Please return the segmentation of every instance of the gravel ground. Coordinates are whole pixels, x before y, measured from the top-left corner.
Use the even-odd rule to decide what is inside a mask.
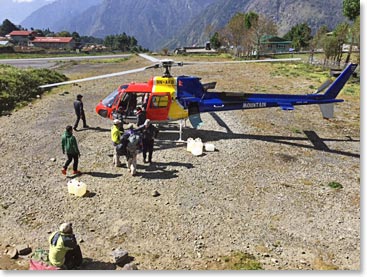
[[[1,210],[0,245],[2,251],[9,245],[29,244],[32,248],[47,248],[47,237],[63,221],[72,221],[86,261],[82,269],[121,269],[111,262],[111,251],[120,247],[128,251],[139,269],[212,269],[223,268],[224,258],[238,251],[250,254],[267,270],[312,269],[360,270],[360,164],[359,99],[348,98],[336,107],[336,119],[324,121],[317,106],[297,107],[295,111],[287,112],[271,109],[203,114],[202,118],[205,123],[200,130],[192,130],[188,121],[182,138],[197,137],[216,146],[216,152],[204,152],[202,156],[196,157],[186,151],[186,144],[172,142],[179,135],[160,132],[154,152],[154,164],[144,165],[141,154],[138,158],[138,174],[134,177],[129,175],[126,167],[114,168],[112,164],[112,149],[110,139],[111,122],[96,115],[93,107],[119,84],[121,77],[57,89],[28,106],[0,119],[1,136],[0,141]],[[83,93],[88,124],[90,128],[75,133],[81,151],[80,170],[84,173],[77,179],[87,183],[88,195],[81,198],[68,194],[66,185],[71,176],[64,177],[60,172],[65,159],[61,152],[61,135],[66,125],[74,123],[72,103],[78,93]],[[207,81],[223,78],[222,88],[231,87],[231,74],[224,66],[220,69],[190,69]],[[261,65],[252,67],[251,73],[240,73],[245,86],[263,73],[264,69]],[[1,253],[0,268],[9,269],[24,268],[26,261],[8,262]],[[306,82],[279,79],[279,86],[284,89],[283,83],[301,89],[310,85]],[[157,71],[124,77],[128,81],[145,81]],[[340,183],[343,187],[337,190],[327,185],[332,182]],[[141,67],[136,58],[125,66]],[[152,196],[155,191],[160,192],[158,197]]]

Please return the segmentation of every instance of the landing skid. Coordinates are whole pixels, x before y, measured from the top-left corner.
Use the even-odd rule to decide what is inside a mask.
[[[184,123],[182,119],[180,121],[179,139],[179,140],[176,142],[181,143],[186,141],[182,140],[182,131],[183,123]],[[186,124],[185,125],[186,127]]]
[[[171,133],[175,134],[179,134],[179,138],[176,140],[169,140],[170,142],[181,143],[186,143],[186,141],[182,139],[183,129],[183,127],[186,127],[186,120],[181,119],[179,123],[178,130],[177,129],[177,123],[168,123],[167,125],[165,124],[159,123],[158,125],[159,133],[166,134],[171,134]]]

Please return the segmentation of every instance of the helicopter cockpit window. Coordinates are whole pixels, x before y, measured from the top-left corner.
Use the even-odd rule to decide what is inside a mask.
[[[104,99],[103,98],[102,103],[104,106],[111,107],[115,99],[119,92],[118,93],[118,89],[115,90],[109,95]]]
[[[150,107],[153,108],[164,108],[168,106],[168,102],[169,100],[168,96],[154,96],[152,99]]]

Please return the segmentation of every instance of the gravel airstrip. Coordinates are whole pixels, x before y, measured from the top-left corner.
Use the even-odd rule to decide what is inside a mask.
[[[28,245],[33,249],[48,247],[47,238],[64,220],[72,222],[85,259],[82,269],[122,269],[111,262],[111,254],[114,249],[121,248],[127,251],[140,270],[226,269],[226,257],[238,252],[247,253],[266,270],[321,270],[325,269],[360,270],[360,122],[359,99],[343,94],[344,102],[337,105],[334,119],[323,120],[318,106],[297,107],[294,111],[285,112],[278,109],[262,109],[202,114],[204,125],[198,130],[192,129],[188,120],[182,139],[199,137],[205,143],[214,143],[216,150],[197,157],[186,151],[186,143],[174,143],[179,134],[161,131],[156,142],[153,163],[149,165],[143,163],[141,154],[138,159],[138,174],[134,177],[129,175],[125,166],[121,168],[113,168],[110,135],[111,122],[98,116],[94,110],[97,103],[122,82],[145,81],[161,72],[156,70],[127,76],[88,82],[57,88],[25,107],[0,118],[0,204],[1,221],[0,232],[0,269],[27,269],[27,259],[8,260],[3,253],[9,246]],[[251,64],[175,68],[174,74],[190,74],[201,76],[204,82],[219,81],[216,90],[224,90],[252,92],[261,86],[271,92],[292,93],[309,93],[310,81],[301,78],[270,77],[273,65]],[[92,127],[75,132],[81,152],[80,170],[84,173],[76,179],[87,183],[88,194],[84,197],[77,197],[68,193],[67,182],[73,177],[60,174],[65,159],[61,151],[61,136],[66,125],[72,124],[75,119],[72,103],[78,93],[83,94],[88,125]],[[145,66],[150,63],[135,57],[120,64],[102,64],[65,66],[62,70],[69,74],[84,74],[92,69],[94,74],[106,73],[110,70],[123,70]]]

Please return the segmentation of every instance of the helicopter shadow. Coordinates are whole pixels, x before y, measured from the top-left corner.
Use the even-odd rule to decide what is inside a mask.
[[[194,168],[194,166],[190,163],[171,162],[167,163],[158,162],[154,162],[147,166],[142,166],[138,165],[138,168],[145,168],[145,171],[138,171],[137,175],[147,179],[171,179],[176,178],[178,177],[177,173],[180,171],[176,169],[172,170],[167,170],[168,167],[179,167]]]
[[[226,132],[209,130],[188,128],[184,128],[183,135],[185,140],[190,137],[194,138],[199,136],[203,142],[209,141],[211,142],[223,140],[237,139],[250,140],[255,140],[298,147],[308,149],[321,151],[356,158],[360,158],[360,154],[339,150],[329,148],[325,142],[360,142],[360,140],[352,139],[350,136],[343,139],[321,138],[315,131],[309,130],[304,130],[305,137],[280,136],[268,135],[255,135],[238,133],[234,133],[220,117],[214,113],[210,113],[216,122],[222,127],[226,129]],[[178,134],[166,133],[159,133],[159,137],[161,141],[156,142],[160,149],[164,149],[181,147],[183,143],[175,143],[174,140],[177,140]],[[170,138],[172,142],[169,142]]]

